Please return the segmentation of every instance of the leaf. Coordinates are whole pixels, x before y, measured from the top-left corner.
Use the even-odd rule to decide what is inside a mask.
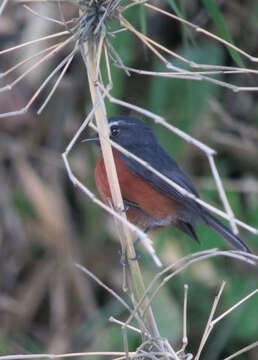
[[[168,0],[169,3],[171,7],[177,16],[183,19],[185,19],[185,17],[181,10],[178,7],[174,0]],[[188,26],[182,23],[181,24],[182,26],[183,36],[190,38],[192,37],[192,33]]]
[[[224,18],[221,13],[219,9],[219,8],[214,1],[215,0],[202,0],[203,4],[212,18],[216,25],[222,38],[232,44],[233,44],[233,41],[225,23]],[[233,49],[229,47],[228,46],[228,50],[234,60],[240,67],[244,67],[244,64],[239,54]]]
[[[168,0],[169,3],[171,7],[174,11],[178,17],[184,18],[183,14],[182,14],[174,0]]]
[[[140,13],[139,11],[140,18],[141,32],[146,35],[147,31],[146,13],[146,9],[145,6],[141,5],[140,8]]]
[[[183,131],[190,132],[193,126],[197,126],[200,116],[204,110],[210,97],[217,97],[221,89],[212,84],[202,81],[193,81],[178,79],[167,79],[156,77],[151,80],[151,84],[149,97],[150,110],[156,113],[158,112],[174,125],[180,127]],[[223,64],[223,54],[221,48],[212,44],[206,43],[199,47],[193,46],[188,46],[187,48],[176,52],[190,60],[198,63],[215,64],[219,65]],[[164,131],[160,126],[156,126],[156,133],[162,137],[160,139],[165,146],[167,150],[171,150],[171,155],[175,156],[183,144],[183,141],[176,136]],[[164,66],[158,61],[156,61],[154,71],[164,71]],[[184,68],[184,64],[176,60],[172,64]]]
[[[122,61],[125,65],[130,67],[134,62],[137,54],[133,51],[134,43],[134,37],[132,37],[130,31],[127,31],[116,34],[114,38],[109,38],[110,42]],[[111,59],[111,65],[112,81],[114,85],[112,89],[112,96],[117,98],[121,98],[125,88],[127,76],[123,69],[113,66]],[[127,20],[136,27],[135,23],[138,19],[138,7],[134,7],[129,9],[127,13]],[[118,112],[120,107],[117,105],[106,101],[107,113],[110,114],[114,114]],[[106,76],[106,72],[104,64],[102,64],[102,69],[104,76],[105,81],[107,81]]]

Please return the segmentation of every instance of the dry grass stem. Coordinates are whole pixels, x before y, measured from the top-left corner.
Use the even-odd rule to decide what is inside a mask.
[[[236,227],[235,217],[226,195],[224,188],[215,163],[214,158],[212,155],[208,154],[207,156],[213,177],[217,186],[217,189],[225,209],[229,217],[228,219],[233,233],[238,234],[239,232],[237,226]]]
[[[74,353],[54,354],[26,354],[10,355],[0,356],[0,360],[8,360],[37,359],[45,358],[50,359],[54,359],[67,358],[72,357],[70,358],[86,356],[84,357],[91,356],[125,356],[125,352],[77,352],[79,353]],[[132,356],[136,355],[136,352],[130,352],[129,355]]]
[[[255,290],[239,301],[233,306],[222,314],[212,321],[212,325],[214,325],[224,318],[226,316],[233,311],[238,307],[245,302],[250,298],[257,294],[258,293],[258,289],[255,289]]]
[[[95,275],[89,270],[87,268],[80,264],[75,264],[76,269],[77,268],[88,276],[92,279],[99,285],[103,288],[109,293],[125,307],[125,309],[132,313],[133,310],[130,307],[116,292],[106,285]]]
[[[109,6],[106,7],[102,16],[99,20],[94,31],[92,29],[90,24],[85,23],[87,16],[87,11],[91,11],[87,4],[74,2],[76,1],[64,1],[75,5],[81,7],[81,14],[77,19],[77,25],[69,30],[54,34],[30,41],[12,48],[4,50],[0,54],[2,55],[33,44],[63,36],[70,36],[47,55],[33,65],[12,83],[8,84],[1,89],[1,91],[9,90],[28,75],[32,71],[60,51],[73,40],[81,42],[74,45],[75,54],[81,50],[83,42],[87,42],[90,37],[90,30],[99,43],[98,59],[97,70],[99,67],[102,50],[102,46],[109,49],[114,65],[117,65],[127,72],[127,69],[116,50],[114,49],[108,39],[109,34],[106,30],[105,23],[108,19],[114,17],[122,27],[119,31],[128,30],[136,35],[140,41],[146,45],[154,55],[158,57],[165,65],[179,73],[179,75],[175,73],[164,75],[156,73],[156,76],[162,76],[196,80],[201,81],[208,81],[218,85],[227,87],[234,91],[257,91],[257,87],[236,86],[207,76],[213,72],[199,72],[187,71],[178,67],[173,66],[159,51],[159,50],[187,64],[192,68],[202,68],[212,70],[221,70],[217,73],[229,72],[238,73],[242,72],[251,73],[257,73],[257,71],[250,69],[244,69],[236,67],[225,67],[202,64],[197,64],[189,60],[170,50],[134,28],[122,14],[129,8],[120,6],[120,1],[111,1]],[[247,57],[252,61],[258,60],[228,42],[185,20],[178,17],[173,14],[158,8],[145,2],[138,2],[134,1],[131,5],[137,6],[142,4],[147,7],[153,10],[192,27],[197,31],[202,32]],[[29,108],[36,99],[45,86],[41,86],[35,94],[22,109],[8,112],[0,114],[0,118],[19,115],[26,113]],[[43,16],[44,19],[51,22],[55,21],[60,25],[66,26],[70,23],[74,23],[74,20],[66,21],[61,21],[49,18]],[[65,73],[63,70],[62,74],[44,104],[46,105],[58,86]],[[46,85],[55,73],[62,67],[66,65],[68,70],[71,61],[67,59],[49,78],[44,84]],[[110,66],[107,60],[107,54],[105,54],[106,64],[108,68],[109,80],[111,80]],[[32,9],[26,8],[35,15],[40,16]],[[63,1],[48,1],[59,4]],[[0,8],[5,6],[6,2],[5,0]],[[36,3],[46,1],[31,1]],[[39,111],[40,112],[44,109],[44,105]],[[14,67],[18,67],[17,63]],[[5,72],[9,72],[10,69]]]
[[[234,258],[247,263],[251,265],[258,265],[258,258],[257,256],[241,252],[242,251],[220,251],[216,249],[212,249],[194,253],[179,259],[175,262],[164,269],[155,275],[150,283],[147,287],[143,296],[140,300],[136,306],[141,306],[147,295],[148,297],[148,301],[152,302],[154,298],[165,284],[174,277],[193,264],[213,257],[222,256]],[[126,321],[126,325],[130,324],[133,318],[135,310],[137,312],[137,307],[136,308]],[[172,273],[163,278],[161,282],[154,289],[154,285],[167,273],[172,271]]]
[[[53,49],[57,48],[58,44],[55,44],[34,54],[23,60],[18,63],[12,67],[10,68],[6,71],[2,73],[0,73],[0,79],[2,79],[16,70],[23,65],[37,57],[52,50]]]
[[[216,310],[226,283],[224,280],[221,285],[217,296],[215,297],[207,323],[202,337],[197,353],[194,358],[194,360],[199,360],[201,353],[211,332],[213,327],[212,320],[214,316]]]
[[[59,85],[63,77],[67,71],[70,65],[74,58],[74,55],[69,55],[69,56],[66,62],[65,60],[65,65],[58,78],[55,84],[52,88],[49,94],[44,101],[40,108],[38,109],[37,114],[40,115],[52,97],[54,93]]]
[[[198,71],[192,72],[178,67],[174,67],[177,71],[150,71],[142,69],[133,68],[126,66],[124,67],[130,72],[134,72],[143,75],[154,76],[168,78],[180,78],[194,80],[204,80],[201,75],[212,75],[235,74],[258,74],[258,71],[253,69],[228,67],[220,67],[220,70]],[[119,67],[119,64],[115,64],[116,67]],[[217,68],[217,66],[212,66],[212,68]],[[229,85],[231,84],[225,83]],[[238,88],[241,89],[241,87]]]
[[[200,252],[196,253],[196,256],[189,256],[179,259],[179,261],[168,267],[163,270],[158,277],[154,277],[153,281],[155,282],[160,276],[166,272],[171,270],[173,267],[177,267],[177,269],[163,279],[162,281],[152,293],[149,297],[149,301],[152,301],[159,291],[167,282],[190,266],[195,263],[212,257],[221,256],[230,257],[247,263],[251,265],[256,265],[257,267],[258,261],[258,256],[250,256],[249,254],[239,251],[225,251],[213,250],[205,252]],[[146,290],[148,294],[152,286],[152,285],[151,284]],[[182,266],[181,264],[182,261]]]
[[[147,340],[140,346],[136,352],[103,352],[69,353],[56,355],[54,354],[18,355],[1,356],[0,360],[13,360],[37,358],[41,358],[43,357],[52,359],[64,357],[92,356],[96,355],[105,356],[119,356],[123,358],[131,357],[135,359],[142,356],[155,358],[161,356],[170,359],[178,360],[182,359],[180,355],[183,349],[176,353],[166,339],[163,340],[163,349],[160,349],[159,343],[154,344],[156,340],[152,338],[147,329],[146,328],[144,333],[148,340]],[[148,293],[152,288],[156,280],[162,275],[174,268],[179,266],[179,268],[162,281],[163,283],[180,271],[194,263],[194,262],[203,260],[207,258],[219,255],[222,256],[234,256],[237,252],[221,252],[212,250],[214,251],[205,251],[190,255],[175,262],[158,274],[154,278],[146,290]],[[214,325],[220,320],[226,316],[240,305],[246,301],[258,291],[258,289],[247,296],[217,318],[213,320],[214,314],[226,282],[223,282],[219,291],[219,292],[214,301],[198,352],[195,359],[199,359],[200,354]],[[113,319],[110,320],[122,326],[122,329],[130,329],[139,333],[142,331],[129,325],[129,320],[137,316],[137,311],[129,307],[120,296],[107,286],[91,272],[83,266],[76,264],[77,269],[78,268],[89,276],[112,295],[131,313],[130,317],[126,323]],[[183,344],[187,344],[186,326],[187,296],[187,286],[184,287],[184,319]],[[228,360],[256,346],[256,342],[248,347],[245,348],[228,358]],[[151,344],[156,347],[157,351],[153,349],[150,354],[144,350],[146,345]],[[184,354],[184,359],[192,359],[192,354]],[[249,260],[242,256],[238,255],[237,258],[244,261]],[[180,268],[180,264],[186,260],[186,265]],[[245,256],[248,258],[254,258],[254,256]]]
[[[97,46],[93,39],[86,41],[85,40],[84,49],[80,48],[87,71],[93,106],[97,101],[99,105],[96,108],[94,114],[98,128],[101,147],[108,178],[112,199],[116,212],[118,211],[120,216],[126,220],[126,213],[123,211],[124,207],[123,200],[121,194],[115,166],[111,145],[107,139],[109,135],[105,106],[98,84],[98,82],[101,78],[98,67],[100,60],[96,62],[96,59],[100,59],[101,55],[98,51],[102,52],[103,46],[103,41]],[[128,228],[124,224],[124,222],[119,222],[119,230],[124,262],[128,262],[130,271],[127,269],[127,277],[131,292],[131,298],[134,303],[140,297],[144,290],[144,286],[138,262],[134,260],[136,256],[131,235]],[[148,325],[154,336],[158,338],[159,333],[150,307],[148,310]],[[65,161],[66,167],[70,169],[67,157],[63,156]],[[141,328],[141,323],[138,324]]]
[[[55,19],[41,14],[35,11],[30,7],[26,5],[23,5],[23,7],[33,15],[34,15],[42,19],[47,21],[52,22],[59,25],[63,27],[67,27],[67,25],[71,24],[75,21],[74,20],[66,21],[60,21]]]
[[[8,0],[2,0],[2,2],[0,6],[0,16],[1,16],[8,2]]]
[[[126,310],[128,310],[131,314],[133,313],[133,309],[113,290],[102,282],[100,279],[85,267],[79,264],[75,264],[75,266],[92,279],[99,285],[105,289],[108,292],[124,306]],[[144,336],[143,335],[142,331],[144,331],[144,335],[149,337],[151,336],[147,329],[146,328],[143,321],[141,319],[137,314],[135,314],[135,318],[141,325],[142,330],[141,330],[139,330],[142,336]],[[125,324],[122,324],[123,328],[126,328]]]
[[[63,31],[58,33],[57,33],[46,36],[44,36],[44,37],[29,41],[19,45],[0,51],[0,55],[5,55],[3,54],[9,53],[33,44],[38,43],[42,41],[53,39],[66,35],[70,33],[67,31]]]
[[[212,75],[235,74],[242,74],[253,73],[258,74],[258,71],[250,69],[238,69],[232,70],[235,68],[225,70],[201,71],[186,71],[184,68],[176,67],[168,63],[167,60],[155,51],[155,54],[165,63],[166,67],[170,68],[174,71],[168,72],[164,71],[162,72],[148,71],[141,69],[137,69],[130,67],[124,66],[123,65],[123,69],[129,72],[133,72],[141,75],[145,75],[157,77],[179,79],[209,82],[219,86],[227,88],[235,92],[246,91],[257,91],[258,87],[254,87],[238,86],[221,80],[217,80],[206,75]],[[145,40],[142,41],[152,50],[154,50],[154,48],[147,44]],[[119,64],[115,64],[116,67],[122,68]]]
[[[228,47],[232,48],[233,49],[253,62],[258,62],[258,58],[250,55],[241,49],[227,41],[214,34],[213,34],[206,30],[188,21],[175,15],[157,7],[147,3],[145,3],[144,6],[161,13],[178,21],[194,29],[195,31],[203,33],[209,37],[213,38],[217,41],[222,43]],[[132,1],[136,1],[138,0],[134,0]]]
[[[185,352],[185,350],[188,344],[187,329],[187,306],[188,294],[188,290],[189,288],[187,284],[185,284],[184,287],[184,296],[183,313],[183,332],[182,343],[182,347],[180,351]]]
[[[223,359],[224,360],[231,360],[246,352],[247,352],[255,348],[256,347],[258,347],[258,341],[255,342],[245,347],[233,354],[228,357]]]
[[[111,316],[109,319],[110,322],[123,326],[125,326],[127,325],[123,322],[118,320]],[[137,333],[141,334],[141,330],[133,326],[129,325],[128,324],[127,328]]]

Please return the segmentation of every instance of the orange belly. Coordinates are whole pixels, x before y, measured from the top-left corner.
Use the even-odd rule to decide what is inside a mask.
[[[181,206],[181,204],[174,200],[172,200],[156,190],[141,178],[130,170],[122,161],[119,156],[117,151],[113,150],[114,157],[120,186],[123,199],[133,203],[137,204],[137,208],[133,207],[129,207],[127,214],[128,220],[137,225],[145,228],[149,226],[153,227],[170,225],[176,220],[178,212]],[[106,174],[103,157],[101,157],[97,164],[95,171],[95,176],[96,184],[102,200],[106,203],[111,199],[111,195]]]

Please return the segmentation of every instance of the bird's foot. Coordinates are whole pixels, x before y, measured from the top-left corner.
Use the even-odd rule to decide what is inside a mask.
[[[137,238],[134,242],[133,244],[135,252],[135,256],[136,257],[129,259],[133,261],[137,261],[141,258],[141,254],[136,250],[136,248],[141,240],[139,239],[141,238]]]
[[[131,258],[128,259],[132,261],[137,261],[141,258],[141,254],[136,250],[136,247],[140,241],[139,237],[134,243],[133,245],[135,250],[135,257]],[[121,252],[123,251],[119,250],[120,259],[120,263],[123,267],[128,265],[127,261],[126,260],[126,256]]]
[[[128,265],[127,264],[125,253],[124,255],[123,253],[120,249],[118,252],[120,256],[120,262],[119,260],[120,264],[124,267]]]

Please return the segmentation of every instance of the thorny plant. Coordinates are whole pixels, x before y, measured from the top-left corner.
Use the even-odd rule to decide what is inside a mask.
[[[214,75],[231,73],[236,74],[242,73],[256,75],[258,71],[253,69],[202,64],[195,63],[172,51],[141,32],[126,19],[126,14],[132,6],[143,6],[152,11],[160,13],[224,44],[252,62],[258,62],[258,58],[253,57],[237,47],[180,17],[154,6],[147,1],[97,0],[26,0],[18,2],[27,3],[56,3],[61,15],[62,21],[42,16],[26,5],[28,11],[48,21],[54,22],[65,29],[65,30],[9,48],[0,52],[0,56],[13,53],[17,50],[41,42],[61,38],[62,40],[30,56],[14,65],[0,75],[2,79],[26,65],[34,62],[11,82],[0,88],[0,92],[9,91],[33,71],[46,62],[72,45],[72,49],[50,73],[40,85],[23,108],[0,114],[0,118],[15,116],[26,113],[53,78],[60,73],[48,96],[38,110],[38,114],[42,113],[77,54],[81,55],[87,72],[93,105],[92,109],[70,142],[63,155],[66,168],[71,181],[83,191],[98,205],[110,213],[122,223],[120,230],[120,237],[124,257],[131,259],[135,255],[128,229],[132,230],[139,236],[159,267],[161,264],[154,251],[147,236],[134,226],[128,222],[123,211],[123,205],[112,154],[111,145],[108,134],[105,100],[109,101],[147,116],[189,142],[201,149],[207,156],[219,193],[224,205],[226,212],[221,211],[201,201],[170,180],[157,173],[161,177],[183,194],[192,198],[228,220],[234,232],[238,233],[237,224],[256,234],[258,230],[236,219],[227,198],[214,161],[215,151],[187,134],[169,124],[159,116],[137,106],[114,98],[111,94],[113,84],[111,72],[111,64],[119,68],[129,74],[134,72],[145,75],[205,81],[237,91],[257,91],[258,87],[238,86],[217,79]],[[167,341],[160,338],[155,320],[151,311],[150,304],[157,291],[151,292],[152,284],[145,291],[137,261],[129,261],[129,269],[124,269],[130,287],[134,308],[131,312],[131,318],[122,326],[125,331],[133,317],[137,318],[143,340],[141,351],[134,354],[129,354],[127,340],[124,332],[124,340],[125,352],[121,358],[135,355],[135,357],[160,357],[178,359],[184,355],[187,339],[183,343],[182,354],[175,352]],[[74,175],[68,161],[68,155],[82,131],[90,124],[95,116],[103,153],[112,195],[114,208],[108,206],[103,203],[82,183]],[[128,31],[141,41],[150,51],[156,57],[163,63],[166,71],[162,72],[153,72],[128,67],[112,44],[112,36],[118,36],[123,31]],[[252,255],[240,255],[235,252],[211,253],[192,256],[194,260],[188,258],[189,262],[181,266],[188,266],[193,261],[199,261],[205,257],[220,255],[230,256],[247,261],[257,261]],[[62,3],[70,3],[78,7],[78,18],[66,20],[62,12]],[[214,305],[198,352],[194,358],[198,360],[203,347],[214,323],[213,315],[217,305]],[[133,157],[154,172],[150,165],[145,163],[125,150],[118,147],[121,152]],[[187,70],[173,65],[173,57],[187,65]],[[105,66],[108,80],[105,84],[101,71],[101,62]],[[0,8],[0,15],[8,1],[4,0]],[[223,285],[217,298],[218,300],[223,289]],[[157,275],[164,275],[166,269]],[[188,354],[185,358],[190,359],[192,355]],[[165,282],[173,276],[168,275]],[[147,316],[147,325],[143,322]],[[180,259],[183,264],[185,259]],[[250,296],[257,292],[256,289]],[[149,337],[144,337],[147,332]]]

